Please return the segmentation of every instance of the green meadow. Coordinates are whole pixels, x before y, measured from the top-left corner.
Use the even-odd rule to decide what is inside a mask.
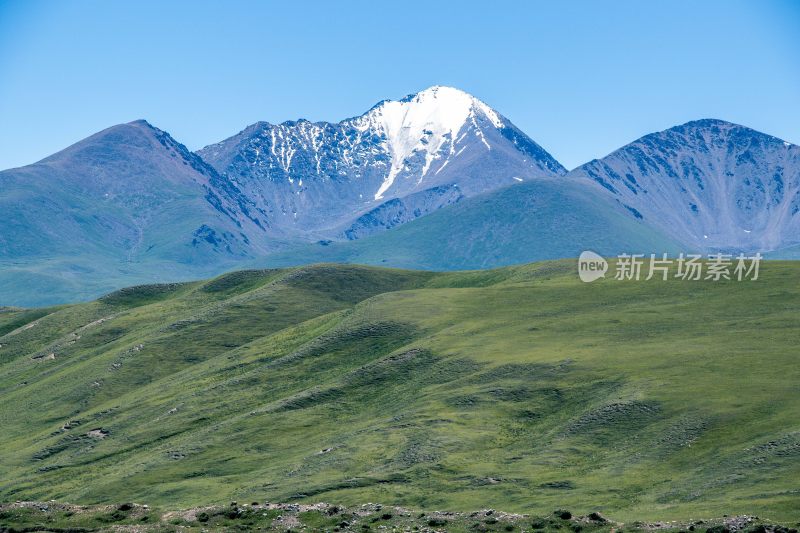
[[[127,288],[90,303],[39,309],[2,309],[0,322],[0,501],[30,500],[98,504],[134,501],[171,509],[236,502],[328,502],[352,507],[371,502],[428,510],[472,511],[487,508],[542,516],[563,508],[582,515],[597,511],[616,520],[687,520],[746,514],[795,523],[800,517],[800,263],[764,262],[758,281],[579,281],[573,261],[553,261],[487,271],[436,273],[336,265],[235,272],[208,281]]]

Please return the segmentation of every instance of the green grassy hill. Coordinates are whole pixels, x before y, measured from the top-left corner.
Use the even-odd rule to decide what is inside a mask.
[[[426,509],[472,510],[489,507],[511,512],[546,513],[563,506],[578,514],[596,510],[620,520],[684,519],[748,513],[781,521],[800,519],[800,372],[797,363],[800,263],[769,262],[757,282],[579,282],[571,260],[477,272],[433,273],[332,265],[233,273],[205,282],[139,287],[118,291],[92,303],[37,310],[2,309],[0,326],[0,500],[35,499],[95,503],[134,501],[173,507],[237,501],[326,501],[349,505],[376,502]]]
[[[321,241],[315,244],[291,247],[256,260],[255,266],[282,267],[322,262],[354,263],[403,268],[445,270],[484,269],[545,260],[576,257],[584,250],[590,249],[607,256],[629,253],[674,252],[685,248],[631,215],[623,206],[608,199],[600,186],[588,180],[556,178],[537,178],[467,199],[387,231],[354,241],[340,242]]]

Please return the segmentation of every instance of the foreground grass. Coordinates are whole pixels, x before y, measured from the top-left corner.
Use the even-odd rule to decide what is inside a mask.
[[[800,379],[796,351],[800,343],[800,264],[769,262],[757,282],[579,282],[570,262],[552,262],[490,271],[441,274],[331,265],[234,273],[206,282],[128,288],[91,303],[32,311],[4,309],[0,320],[0,500],[76,501],[81,505],[144,500],[168,509],[241,501],[335,501],[353,507],[372,500],[421,509],[450,509],[463,512],[486,507],[542,516],[564,507],[581,516],[597,511],[627,523],[637,520],[691,520],[724,515],[756,515],[787,523],[800,519]]]

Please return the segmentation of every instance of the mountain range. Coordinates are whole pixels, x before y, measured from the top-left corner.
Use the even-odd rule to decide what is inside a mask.
[[[745,127],[718,120],[699,120],[646,136],[604,157],[567,172],[549,153],[486,103],[458,89],[435,86],[397,101],[382,101],[360,116],[333,123],[298,120],[275,125],[260,121],[227,139],[193,153],[161,129],[141,120],[108,128],[30,166],[0,171],[0,305],[41,305],[88,299],[129,284],[205,277],[243,265],[288,265],[327,260],[434,269],[479,268],[576,255],[585,248],[609,255],[625,252],[711,251],[792,253],[800,244],[800,151],[797,146]]]

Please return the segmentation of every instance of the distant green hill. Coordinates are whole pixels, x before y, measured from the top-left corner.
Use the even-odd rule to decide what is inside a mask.
[[[321,242],[314,245],[304,245],[257,260],[257,265],[276,267],[297,265],[325,261],[443,270],[490,268],[550,259],[577,257],[583,250],[590,249],[607,256],[634,252],[659,253],[683,250],[680,245],[632,217],[622,205],[608,199],[597,184],[583,179],[538,178],[468,199],[420,218],[389,231],[352,242]]]
[[[189,265],[147,255],[130,262],[119,258],[109,261],[107,256],[83,248],[80,256],[56,253],[33,259],[0,259],[0,305],[39,306],[89,300],[114,289],[134,284],[206,278],[241,265],[257,268],[294,266],[324,262],[337,262],[420,269],[447,270],[491,268],[548,259],[576,257],[587,248],[612,257],[622,252],[658,253],[683,251],[681,246],[632,217],[622,205],[610,200],[598,190],[599,186],[587,180],[556,178],[539,178],[471,198],[388,231],[355,241],[321,241],[316,244],[295,244],[293,248],[287,242],[269,241],[278,249],[290,249],[255,259],[241,259],[236,263],[222,256],[198,258]]]
[[[233,273],[209,281],[125,289],[86,304],[34,310],[2,309],[0,320],[0,500],[53,499],[82,503],[136,501],[165,506],[188,506],[231,501],[328,501],[350,505],[376,501],[425,509],[473,510],[487,507],[529,513],[550,513],[561,506],[579,514],[597,510],[620,520],[694,518],[748,513],[777,520],[800,519],[800,373],[797,363],[800,264],[771,262],[762,266],[761,279],[754,282],[579,282],[571,260],[476,272],[432,273],[333,265]]]

